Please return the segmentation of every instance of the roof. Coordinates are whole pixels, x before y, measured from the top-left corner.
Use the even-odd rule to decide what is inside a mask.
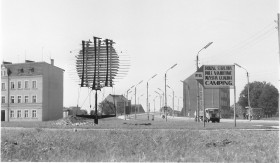
[[[38,75],[42,75],[43,71],[43,65],[52,66],[63,71],[65,71],[64,70],[60,68],[53,65],[49,64],[45,62],[32,62],[18,63],[14,64],[6,62],[2,62],[4,63],[0,66],[3,67],[9,68],[10,72],[11,72],[10,76],[29,76]]]
[[[113,100],[120,101],[129,101],[122,95],[115,95],[109,94],[109,96],[111,96],[115,99]]]

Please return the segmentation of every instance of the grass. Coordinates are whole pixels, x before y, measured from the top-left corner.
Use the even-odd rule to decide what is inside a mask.
[[[279,162],[279,150],[278,131],[255,131],[233,130],[161,130],[129,130],[93,130],[89,131],[85,130],[50,130],[38,129],[1,129],[1,161],[57,161],[61,162],[68,161],[76,161],[99,162],[116,161],[121,162],[125,161],[134,162],[159,161],[178,162]]]
[[[205,129],[202,122],[198,123],[191,120],[175,120],[170,118],[167,123],[164,119],[157,118],[153,121],[147,121],[147,116],[138,116],[136,121],[134,119],[127,121],[115,118],[100,119],[98,125],[92,126],[93,120],[86,120],[89,124],[80,126],[64,125],[54,125],[58,121],[38,122],[1,122],[1,161],[53,161],[57,161],[62,162],[66,161],[93,162],[97,161],[102,162],[114,161],[123,162],[149,162],[153,161],[162,162],[229,162],[279,162],[279,131],[268,131],[240,130],[241,129],[271,129],[271,126],[279,126],[278,121],[270,123],[238,122],[235,128],[233,123],[226,122],[220,123],[206,123]],[[96,130],[86,130],[88,129],[98,129]]]
[[[94,126],[92,125],[94,120],[92,119],[85,120],[90,123],[86,125],[77,126],[67,125],[68,126],[62,125],[55,125],[56,121],[36,122],[2,122],[1,125],[3,127],[13,127],[36,128],[71,128],[69,129],[76,128],[82,128],[89,129],[87,128],[100,129],[195,129],[193,130],[202,129],[241,129],[239,128],[246,129],[256,129],[263,128],[261,129],[271,128],[271,126],[280,126],[278,121],[271,123],[263,123],[262,126],[259,126],[259,123],[254,122],[246,123],[242,123],[237,121],[237,124],[235,128],[233,121],[232,123],[227,122],[217,123],[206,123],[204,128],[203,122],[198,123],[191,120],[187,121],[168,119],[167,123],[164,119],[159,118],[155,118],[155,121],[148,121],[146,116],[137,116],[137,120],[133,119],[125,121],[114,117],[112,118],[99,119],[98,125]],[[142,125],[144,124],[152,124],[150,125]]]

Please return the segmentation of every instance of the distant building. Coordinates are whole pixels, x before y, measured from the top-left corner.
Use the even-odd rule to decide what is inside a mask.
[[[116,113],[117,115],[122,114],[124,114],[124,110],[126,107],[126,114],[129,114],[130,109],[129,111],[128,107],[129,109],[131,105],[131,101],[126,99],[123,95],[114,95],[110,94],[104,99],[106,100],[114,105],[117,111]]]
[[[63,117],[63,78],[64,70],[55,66],[53,60],[51,60],[51,64],[44,62],[35,62],[26,60],[26,63],[21,63],[13,64],[8,62],[4,62],[1,66],[1,121],[40,121],[55,120]]]
[[[199,105],[199,110],[203,110],[203,101],[204,99],[206,109],[207,108],[220,108],[221,110],[221,116],[222,118],[226,118],[230,117],[230,93],[229,89],[204,89],[202,90],[203,86],[199,85],[199,90],[200,94],[199,97],[199,101],[200,107]],[[181,112],[181,116],[186,116],[195,117],[195,115],[197,108],[197,83],[195,77],[194,79],[194,74],[193,74],[183,81],[183,108]],[[203,90],[204,91],[205,97],[202,96]]]

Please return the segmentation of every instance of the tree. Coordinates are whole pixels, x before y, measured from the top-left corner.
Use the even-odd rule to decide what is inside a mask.
[[[260,96],[258,101],[259,105],[259,107],[264,108],[264,114],[270,116],[275,115],[278,111],[278,104],[279,94],[277,88],[270,84],[266,84],[264,88],[261,95]]]
[[[270,83],[262,82],[255,81],[255,82],[249,84],[250,93],[249,91],[250,98],[250,102],[251,108],[263,108],[264,111],[266,115],[275,115],[278,111],[278,100],[279,94],[277,88],[276,88],[272,85]],[[248,83],[244,88],[240,94],[240,95],[238,103],[242,108],[243,109],[248,106]]]

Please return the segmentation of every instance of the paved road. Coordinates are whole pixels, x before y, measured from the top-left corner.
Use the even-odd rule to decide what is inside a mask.
[[[271,124],[271,126],[275,128],[279,128],[279,121],[275,120],[250,120],[252,121],[241,119],[237,119],[236,122],[239,123],[252,123],[256,124],[254,123],[261,124]],[[188,117],[179,117],[167,116],[168,120],[181,121],[194,121],[194,118]],[[234,123],[234,119],[221,119],[220,122],[223,123]],[[162,119],[159,113],[155,113],[157,114],[153,114],[155,115],[155,119]],[[137,114],[138,118],[145,116],[147,116],[147,113],[143,113],[141,114]],[[124,119],[124,115],[120,116],[117,118]],[[134,116],[136,115],[131,115],[131,118],[134,119]],[[128,118],[127,120],[129,120]]]

